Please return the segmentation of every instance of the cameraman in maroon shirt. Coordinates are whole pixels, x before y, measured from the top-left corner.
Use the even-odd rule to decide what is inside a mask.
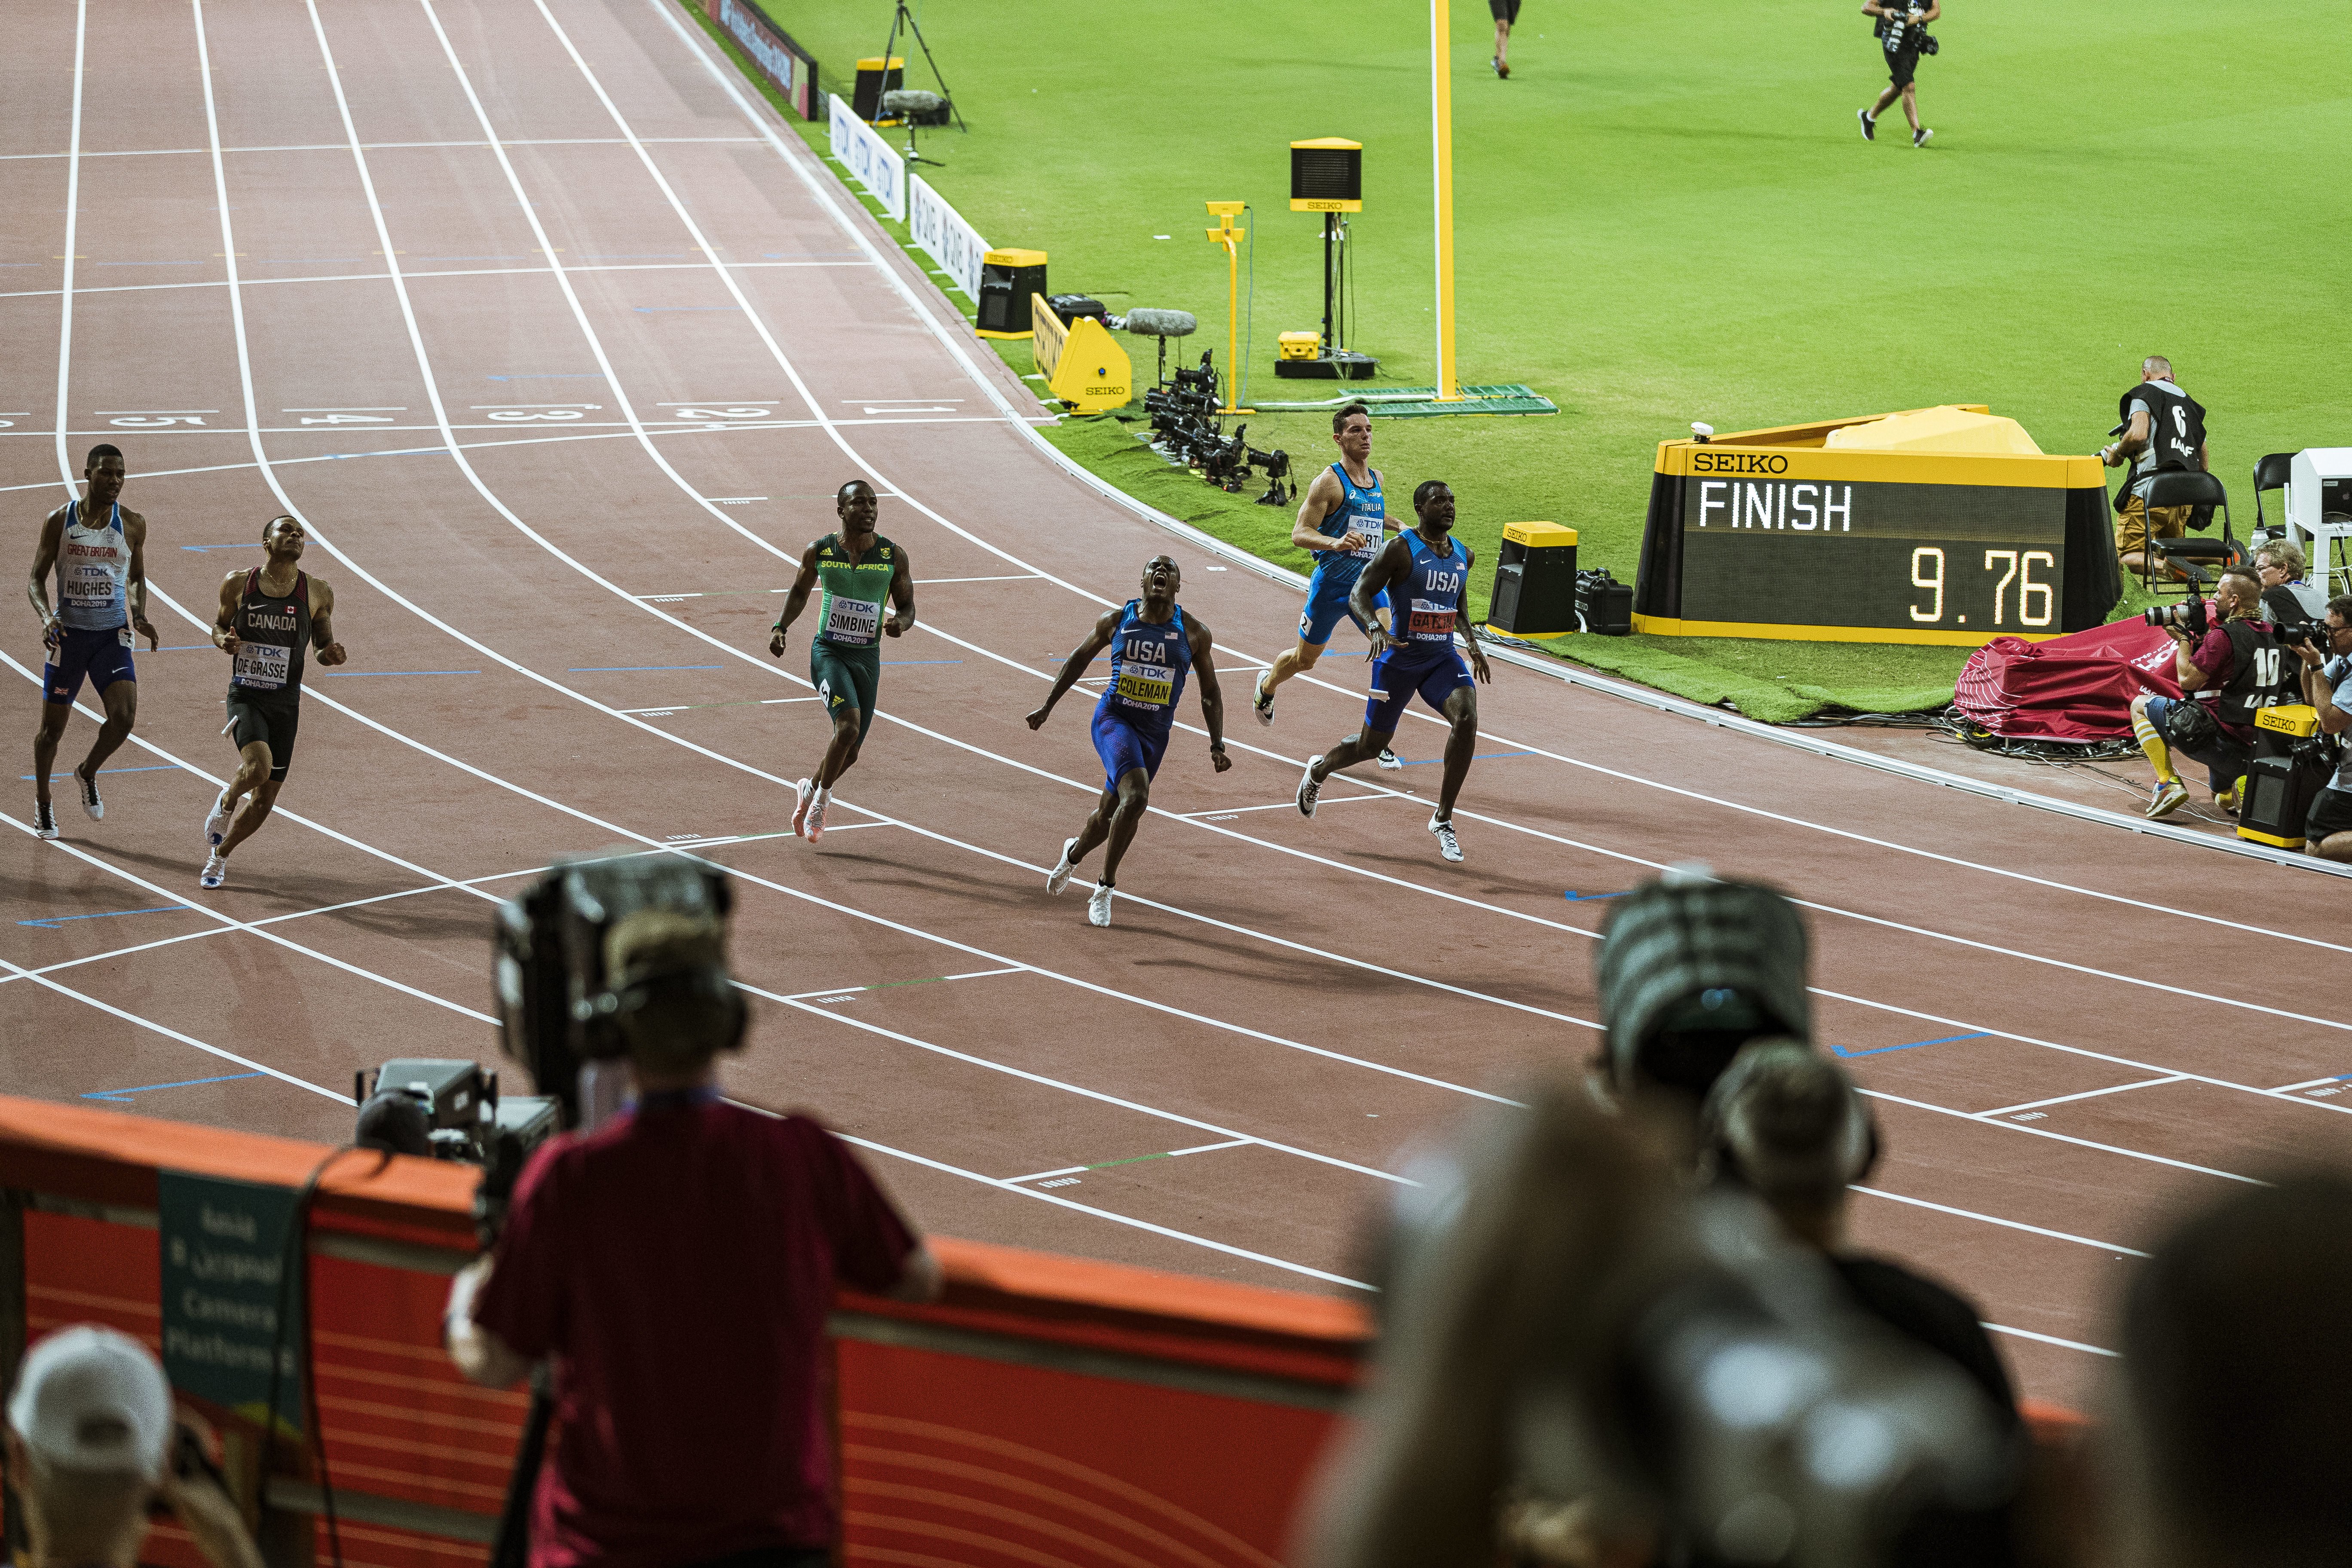
[[[541,1359],[552,1358],[557,1415],[531,1508],[530,1568],[820,1568],[838,1535],[824,1375],[824,1322],[838,1284],[919,1302],[938,1294],[939,1265],[845,1144],[810,1118],[768,1116],[719,1098],[715,1057],[740,1046],[741,1005],[724,977],[723,938],[716,924],[655,909],[623,920],[608,942],[606,973],[649,1000],[622,1023],[638,1096],[634,1106],[593,1132],[559,1136],[535,1152],[519,1179],[498,1248],[458,1278],[449,1306],[449,1350],[461,1373],[479,1384],[509,1387]]]

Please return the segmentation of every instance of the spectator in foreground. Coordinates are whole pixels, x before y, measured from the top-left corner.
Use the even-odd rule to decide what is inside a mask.
[[[7,1409],[5,1460],[29,1544],[23,1568],[135,1568],[148,1537],[150,1500],[159,1496],[188,1531],[211,1568],[261,1568],[261,1558],[232,1500],[194,1456],[175,1455],[172,1396],[160,1365],[142,1344],[114,1330],[78,1324],[47,1335],[25,1354]]]
[[[2347,729],[2352,729],[2352,595],[2333,599],[2326,607],[2327,646],[2325,650],[2305,645],[2293,649],[2301,665],[2305,697],[2316,711],[2320,731],[2343,742]],[[2310,853],[2333,861],[2352,862],[2352,749],[2347,749],[2331,781],[2314,796],[2305,825],[2306,849]]]
[[[2173,1229],[2139,1269],[2125,1301],[2108,1443],[2113,1560],[2134,1568],[2336,1568],[2352,1560],[2352,1404],[2330,1366],[2352,1333],[2352,1173],[2326,1170],[2289,1176],[2273,1185],[2240,1187]]]
[[[845,1144],[812,1119],[770,1116],[719,1099],[715,1058],[741,1044],[745,1006],[726,973],[721,927],[709,921],[649,908],[614,927],[605,952],[638,1100],[593,1133],[557,1137],[534,1153],[519,1179],[497,1249],[457,1279],[449,1304],[449,1350],[461,1373],[478,1384],[509,1387],[541,1359],[553,1356],[558,1425],[533,1497],[529,1559],[534,1568],[677,1568],[724,1562],[730,1568],[822,1568],[838,1534],[824,1382],[824,1321],[838,1284],[916,1301],[937,1294],[938,1264]]]

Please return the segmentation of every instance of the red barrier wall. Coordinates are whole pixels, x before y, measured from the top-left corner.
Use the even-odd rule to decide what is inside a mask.
[[[1368,1327],[1360,1310],[1339,1301],[934,1237],[949,1282],[941,1303],[922,1309],[845,1295],[834,1316],[846,1563],[892,1568],[962,1564],[994,1568],[1268,1568],[1281,1560],[1295,1502],[1359,1368]],[[450,1371],[438,1341],[447,1276],[472,1256],[470,1168],[347,1153],[321,1181],[310,1224],[311,1331],[325,1451],[347,1563],[362,1568],[473,1568],[484,1561],[527,1402],[522,1394],[475,1389]],[[296,1187],[329,1152],[323,1146],[169,1123],[110,1111],[0,1097],[0,1186],[10,1194],[16,1279],[27,1338],[79,1320],[102,1322],[160,1343],[156,1171],[167,1169]],[[269,1488],[276,1506],[307,1513],[317,1490],[288,1453]],[[195,1568],[185,1536],[163,1527],[147,1555],[170,1568]],[[11,1373],[20,1343],[0,1345]]]

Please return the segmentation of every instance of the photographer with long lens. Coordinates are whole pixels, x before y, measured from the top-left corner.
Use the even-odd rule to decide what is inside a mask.
[[[187,1531],[209,1568],[262,1568],[261,1555],[186,1416],[176,1416],[163,1372],[147,1347],[113,1329],[81,1323],[58,1330],[35,1343],[24,1356],[6,1409],[5,1448],[13,1526],[22,1524],[26,1544],[18,1568],[136,1568],[151,1530],[151,1504],[161,1502]]]
[[[634,889],[604,861],[560,869],[551,881],[602,930],[601,992],[571,1013],[614,1019],[635,1088],[635,1103],[592,1131],[552,1138],[521,1168],[494,1252],[458,1278],[446,1324],[451,1359],[471,1381],[504,1388],[551,1357],[556,1414],[530,1511],[529,1562],[535,1568],[821,1567],[837,1536],[823,1334],[837,1284],[917,1301],[937,1294],[938,1265],[846,1146],[812,1119],[763,1114],[719,1098],[716,1058],[743,1046],[745,1003],[727,975],[722,921],[707,908],[654,892],[615,916]],[[501,993],[530,989],[521,967],[501,964]]]
[[[1874,141],[1877,120],[1899,96],[1911,132],[1911,145],[1916,149],[1924,147],[1935,132],[1922,125],[1916,103],[1916,68],[1921,56],[1937,53],[1937,42],[1924,31],[1927,24],[1941,18],[1941,0],[1864,0],[1863,14],[1877,18],[1873,30],[1885,58],[1890,80],[1871,106],[1858,111],[1861,131],[1865,140]]]
[[[2174,752],[2206,766],[2217,806],[2231,811],[2254,738],[2253,717],[2280,697],[2284,656],[2263,613],[2260,584],[2249,569],[2234,567],[2224,570],[2211,599],[2145,612],[2147,620],[2162,627],[2177,643],[2175,676],[2185,696],[2176,699],[2143,692],[2130,705],[2133,733],[2156,770],[2157,781],[2146,815],[2152,820],[2168,816],[2189,798],[2172,762]]]
[[[2305,700],[2316,710],[2320,732],[2340,738],[2352,725],[2352,595],[2330,600],[2324,617],[2325,640],[2305,637],[2291,648],[2303,667],[2300,671]],[[2352,862],[2352,748],[2344,749],[2333,779],[2315,795],[2305,828],[2307,852],[2333,861]]]

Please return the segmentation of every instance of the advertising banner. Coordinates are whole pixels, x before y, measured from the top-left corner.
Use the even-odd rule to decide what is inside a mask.
[[[948,274],[950,284],[977,303],[984,254],[990,249],[988,243],[919,174],[908,177],[908,224],[912,240]]]
[[[902,222],[907,219],[908,183],[903,158],[836,94],[828,95],[831,155],[844,165],[847,173],[880,202],[887,216]]]

